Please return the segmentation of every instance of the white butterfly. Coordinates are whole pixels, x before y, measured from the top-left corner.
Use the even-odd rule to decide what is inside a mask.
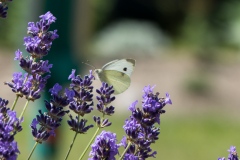
[[[122,59],[118,60],[115,60],[108,63],[103,66],[102,69],[96,69],[95,72],[98,76],[98,77],[101,81],[113,86],[114,90],[114,94],[119,94],[127,90],[130,85],[131,81],[130,77],[134,69],[135,65],[135,60],[133,59]]]

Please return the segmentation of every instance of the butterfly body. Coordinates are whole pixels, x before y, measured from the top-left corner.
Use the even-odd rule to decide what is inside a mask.
[[[102,69],[96,69],[95,72],[97,74],[99,79],[103,82],[105,82],[113,86],[114,90],[114,94],[119,94],[125,91],[130,85],[131,81],[130,77],[134,69],[135,65],[135,60],[133,59],[121,59],[119,60],[115,60],[108,63],[103,66]]]

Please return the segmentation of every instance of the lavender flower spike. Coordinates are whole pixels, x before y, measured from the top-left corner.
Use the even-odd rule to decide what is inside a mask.
[[[113,115],[115,111],[113,110],[116,109],[112,106],[108,106],[111,102],[115,100],[115,96],[113,96],[114,90],[113,91],[113,86],[109,86],[107,83],[103,82],[101,88],[96,90],[96,91],[99,95],[96,97],[98,101],[97,108],[97,109],[105,115]]]
[[[90,71],[90,74],[85,76],[82,78],[78,75],[79,76],[75,76],[75,70],[72,70],[72,72],[69,77],[71,80],[70,89],[71,87],[72,91],[66,90],[66,94],[67,94],[69,101],[70,99],[70,104],[69,108],[77,114],[81,116],[83,116],[86,114],[90,113],[93,109],[93,95],[92,93],[93,89],[92,82],[94,78],[92,74],[92,71]]]
[[[125,120],[125,124],[123,127],[127,136],[127,138],[122,139],[122,143],[125,149],[127,149],[127,150],[124,156],[124,160],[133,159],[145,159],[150,157],[154,157],[157,153],[156,151],[152,151],[150,147],[150,145],[160,138],[158,138],[158,137],[160,133],[160,128],[155,127],[154,124],[156,123],[160,124],[160,115],[166,112],[163,109],[166,104],[172,104],[172,102],[168,93],[166,94],[166,98],[159,98],[159,93],[154,93],[153,90],[155,86],[151,87],[150,85],[145,87],[144,86],[143,92],[142,109],[136,107],[138,101],[133,102],[130,106],[129,109],[132,113],[132,114],[129,119]],[[130,143],[129,148],[125,148],[127,143]]]
[[[20,151],[18,150],[18,146],[16,141],[14,139],[14,135],[15,137],[16,133],[21,131],[22,129],[21,125],[20,124],[22,123],[23,119],[19,120],[16,116],[16,112],[9,110],[8,110],[6,114],[0,113],[0,153],[0,159],[3,159],[16,160]]]
[[[228,156],[228,160],[238,160],[238,156],[236,151],[236,147],[235,146],[231,146],[229,150],[228,149],[229,155]]]
[[[55,22],[56,18],[49,12],[48,12],[45,14],[40,16],[40,21],[35,24],[34,22],[29,22],[28,25],[28,33],[32,36],[25,37],[24,40],[25,43],[23,44],[26,46],[26,50],[30,53],[33,58],[42,58],[42,57],[47,55],[49,50],[50,50],[53,40],[54,40],[59,37],[57,33],[57,30],[52,31],[48,31],[52,23]]]
[[[236,150],[236,147],[234,146],[230,146],[230,149],[227,151],[229,152],[228,159],[227,160],[235,160],[239,160]],[[218,158],[218,160],[226,160],[225,158],[226,157],[220,157],[222,158]]]
[[[116,144],[117,140],[116,138],[116,134],[114,133],[103,131],[102,131],[100,135],[97,136],[95,142],[91,145],[92,149],[89,155],[92,157],[87,160],[98,160],[102,159],[115,160],[115,155],[119,154],[118,153],[118,147],[119,149],[120,145]]]

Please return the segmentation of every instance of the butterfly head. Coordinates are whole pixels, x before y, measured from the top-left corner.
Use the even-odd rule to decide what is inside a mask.
[[[102,72],[102,69],[95,69],[93,73],[95,76],[95,78],[96,76],[98,80],[99,78],[99,73]]]

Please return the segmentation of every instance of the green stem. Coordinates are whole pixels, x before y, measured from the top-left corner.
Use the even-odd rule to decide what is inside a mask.
[[[11,110],[14,110],[15,107],[19,97],[17,94],[13,104],[11,108]]]
[[[80,160],[83,158],[86,153],[86,152],[92,143],[92,142],[95,138],[98,133],[98,132],[100,129],[100,128],[99,126],[91,139],[83,152],[79,159]]]
[[[123,158],[123,157],[131,145],[131,142],[129,142],[127,146],[119,159],[120,160],[124,159]]]
[[[67,160],[67,159],[69,155],[71,150],[76,138],[78,133],[76,132],[72,142],[70,146],[67,154],[65,158],[65,160]]]
[[[30,160],[31,157],[38,143],[39,142],[35,142],[35,143],[31,152],[29,155],[27,160]]]
[[[29,101],[28,99],[27,101],[20,116],[19,119],[21,119],[22,118],[25,111],[28,105]]]

